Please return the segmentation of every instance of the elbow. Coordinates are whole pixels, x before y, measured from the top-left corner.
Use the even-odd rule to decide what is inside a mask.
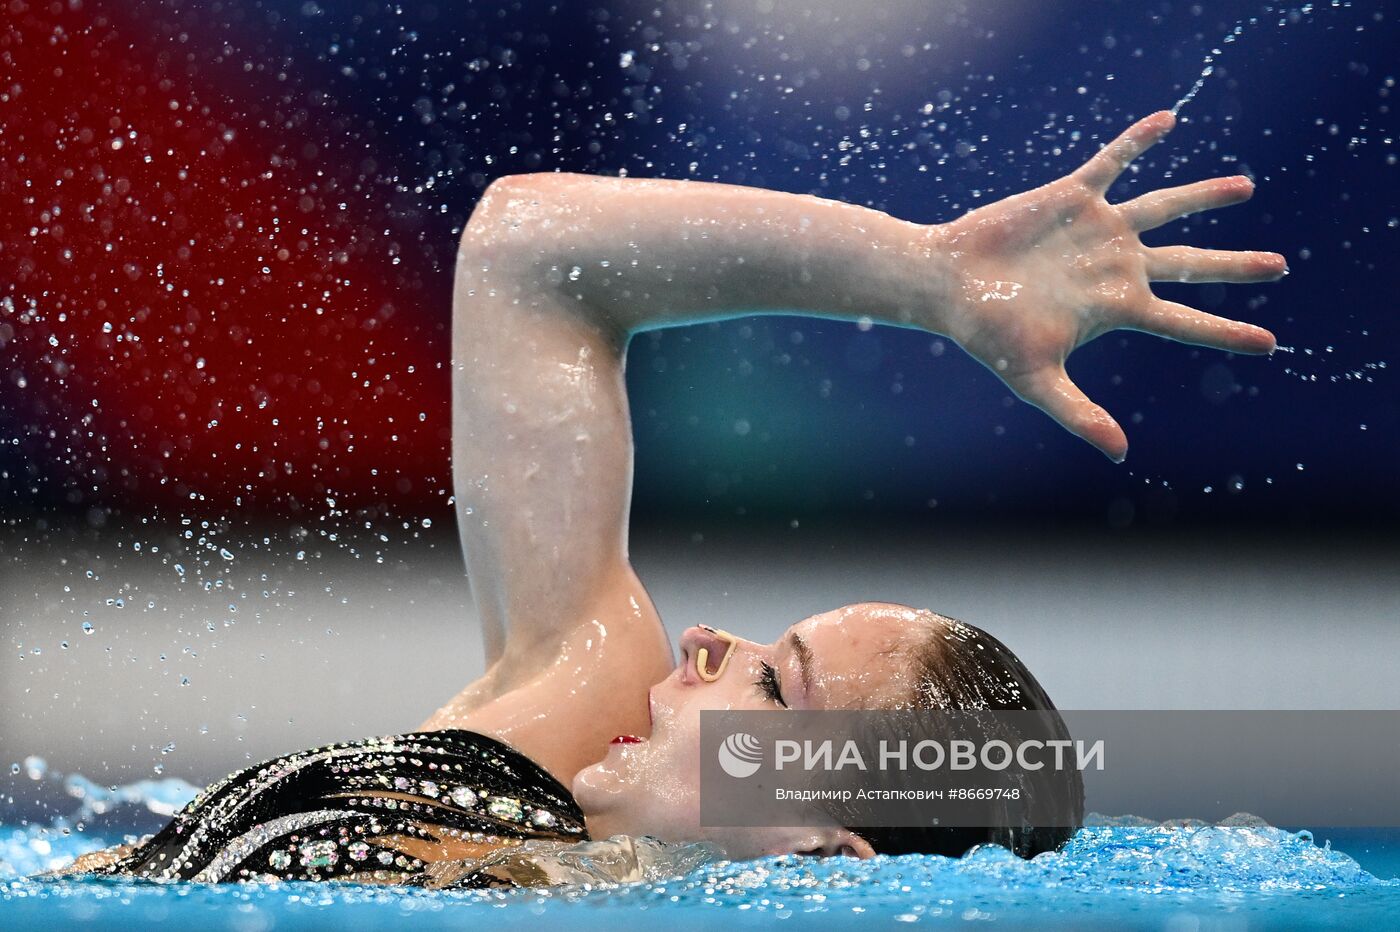
[[[505,175],[497,178],[487,186],[471,214],[459,240],[458,261],[483,259],[493,264],[518,264],[520,268],[536,268],[541,261],[569,250],[578,239],[579,230],[575,224],[560,222],[588,200],[585,185],[591,180],[588,176],[550,172]]]
[[[565,233],[555,221],[573,204],[580,203],[582,193],[577,184],[584,176],[561,172],[526,172],[518,175],[502,175],[487,185],[466,223],[458,243],[458,255],[487,252],[497,256],[508,252],[537,254],[561,246],[559,240]]]
[[[474,207],[462,235],[502,224],[521,228],[523,215],[539,216],[539,211],[566,200],[571,176],[564,172],[524,172],[518,175],[502,175],[489,183]]]
[[[466,223],[459,241],[459,252],[472,252],[504,244],[516,238],[510,234],[520,229],[524,205],[538,200],[531,174],[502,176],[492,181],[483,192]]]
[[[458,258],[487,256],[494,260],[512,257],[528,264],[538,264],[541,257],[567,247],[567,241],[575,235],[564,224],[554,223],[579,204],[588,202],[580,183],[586,183],[590,176],[559,172],[523,172],[517,175],[502,175],[487,185],[466,223],[458,243]]]
[[[484,190],[478,205],[478,209],[484,206],[488,207],[493,204],[520,198],[537,198],[544,181],[550,177],[550,173],[520,173],[500,176],[492,180]]]

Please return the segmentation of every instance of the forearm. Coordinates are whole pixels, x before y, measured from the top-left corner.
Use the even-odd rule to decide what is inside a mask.
[[[489,276],[497,287],[525,302],[555,295],[615,330],[625,332],[743,314],[783,311],[848,319],[866,317],[879,322],[947,332],[950,296],[959,286],[938,228],[906,222],[879,211],[815,197],[713,183],[541,174],[509,177],[492,185],[474,217],[472,234],[477,251],[494,265]]]

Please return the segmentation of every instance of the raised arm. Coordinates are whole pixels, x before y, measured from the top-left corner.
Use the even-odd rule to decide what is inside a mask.
[[[1253,185],[1246,177],[1221,178],[1148,194],[1123,204],[1109,205],[1103,194],[1128,164],[1172,129],[1174,117],[1164,110],[1138,122],[1078,170],[1051,184],[989,205],[944,225],[918,225],[869,209],[814,197],[709,183],[547,174],[502,178],[474,237],[485,254],[513,252],[510,274],[531,289],[546,291],[617,334],[666,325],[770,311],[854,319],[859,317],[941,333],[954,339],[1028,400],[1117,460],[1126,452],[1126,440],[1107,414],[1079,394],[1064,375],[1063,362],[1073,349],[1111,329],[1134,329],[1185,342],[1245,353],[1271,352],[1275,343],[1269,331],[1154,298],[1149,281],[1252,282],[1276,279],[1286,272],[1284,258],[1274,253],[1144,247],[1138,235],[1191,213],[1240,202],[1251,196]]]
[[[1126,439],[1116,422],[1074,386],[1063,369],[1070,351],[1109,329],[1136,329],[1191,343],[1248,353],[1272,351],[1271,333],[1154,298],[1148,281],[1262,281],[1284,274],[1283,258],[1274,254],[1143,247],[1137,234],[1187,214],[1244,200],[1253,188],[1245,178],[1224,178],[1148,194],[1122,205],[1108,205],[1103,194],[1130,161],[1172,129],[1173,117],[1165,111],[1141,120],[1074,173],[1043,187],[987,206],[948,224],[925,226],[833,200],[711,183],[545,174],[503,177],[488,189],[462,237],[454,305],[454,479],[464,546],[496,681],[468,703],[499,695],[539,665],[540,652],[557,650],[584,623],[660,631],[654,610],[628,565],[626,538],[633,454],[621,362],[629,334],[648,328],[764,312],[794,312],[907,326],[947,335],[989,367],[1017,393],[1117,461],[1126,454]]]

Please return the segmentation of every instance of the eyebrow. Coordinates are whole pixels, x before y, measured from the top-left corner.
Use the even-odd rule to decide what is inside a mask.
[[[807,695],[811,695],[814,680],[813,669],[813,652],[807,643],[794,631],[789,638],[790,645],[797,657],[804,690]]]

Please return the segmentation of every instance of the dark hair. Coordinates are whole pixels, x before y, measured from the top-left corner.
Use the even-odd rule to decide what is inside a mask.
[[[929,635],[912,652],[918,680],[912,706],[922,710],[976,711],[1000,712],[1021,710],[1046,713],[1035,717],[1041,738],[1069,739],[1067,727],[1046,692],[1017,656],[996,638],[974,626],[927,611],[918,613],[931,622]],[[1000,802],[995,825],[984,827],[860,827],[846,822],[848,828],[865,839],[877,853],[893,855],[911,853],[937,854],[955,857],[982,843],[998,844],[1025,858],[1060,847],[1082,823],[1084,807],[1082,778],[1077,770],[1046,769],[1031,775],[1018,802]],[[1033,798],[1037,813],[1055,813],[1054,825],[1030,825],[1022,812]]]

